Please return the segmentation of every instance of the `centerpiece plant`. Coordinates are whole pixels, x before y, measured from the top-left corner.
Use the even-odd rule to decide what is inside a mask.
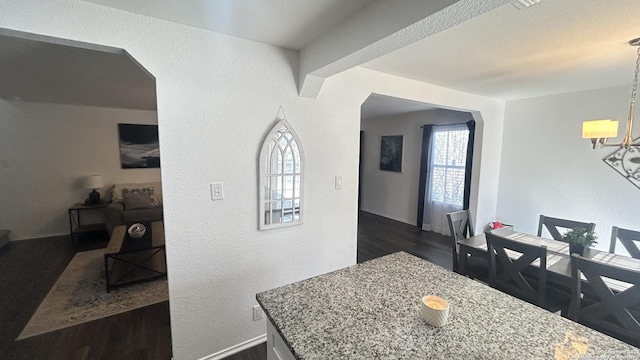
[[[572,228],[562,235],[562,240],[569,243],[570,254],[575,253],[580,255],[584,255],[584,249],[598,243],[597,242],[597,235],[593,232],[583,228]]]

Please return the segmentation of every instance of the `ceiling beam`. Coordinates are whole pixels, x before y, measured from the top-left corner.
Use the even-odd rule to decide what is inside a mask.
[[[391,1],[385,0],[376,0],[362,9],[345,21],[317,38],[300,51],[298,89],[300,97],[316,98],[321,90],[324,79],[389,53],[490,11],[507,3],[511,0],[440,0],[436,1],[414,0]]]

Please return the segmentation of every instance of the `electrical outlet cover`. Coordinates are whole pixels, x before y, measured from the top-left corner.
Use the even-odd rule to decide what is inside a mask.
[[[256,321],[262,319],[263,315],[263,313],[261,308],[259,305],[255,305],[253,308],[253,320]]]
[[[210,183],[211,189],[211,199],[214,200],[220,200],[224,199],[224,196],[223,183],[221,182]]]

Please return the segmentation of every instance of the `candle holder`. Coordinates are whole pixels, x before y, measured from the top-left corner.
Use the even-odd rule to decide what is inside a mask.
[[[437,296],[433,295],[429,295],[422,298],[421,307],[421,315],[425,322],[434,327],[440,327],[444,326],[447,322],[449,310],[449,305],[447,301]]]

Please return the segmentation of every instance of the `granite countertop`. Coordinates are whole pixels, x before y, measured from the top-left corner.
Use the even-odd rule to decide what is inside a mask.
[[[578,354],[597,355],[601,358],[640,358],[640,349],[634,347],[544,310],[404,252],[400,252],[323,275],[257,294],[256,298],[273,324],[297,359],[555,359],[576,359]],[[419,315],[421,297],[430,294],[439,295],[450,303],[449,321],[443,328],[435,328],[426,324]]]

